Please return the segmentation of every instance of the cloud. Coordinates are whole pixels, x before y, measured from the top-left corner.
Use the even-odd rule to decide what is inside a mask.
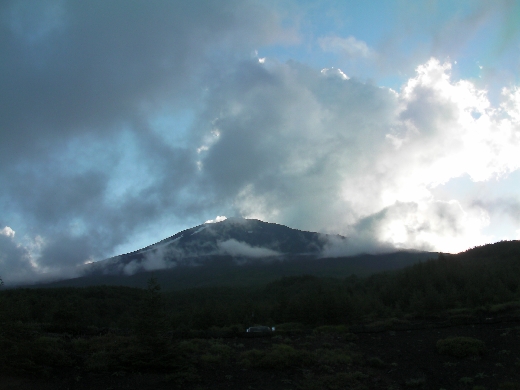
[[[158,246],[153,250],[151,250],[144,253],[144,257],[140,260],[134,260],[130,262],[122,267],[122,272],[128,276],[140,271],[151,271],[172,268],[176,267],[179,261],[181,261],[185,254],[180,250],[178,250],[174,247],[167,248],[163,246]]]
[[[5,235],[3,236],[14,238],[15,235],[15,231],[13,230],[8,226],[7,226],[0,230],[0,235]]]
[[[346,38],[342,38],[337,36],[328,36],[317,39],[322,51],[337,53],[346,57],[354,59],[357,58],[368,58],[374,56],[375,52],[371,49],[368,46],[364,41],[359,40],[352,36]]]
[[[110,273],[117,273],[122,272],[125,274],[130,275],[143,270],[148,271],[172,268],[176,267],[180,265],[199,266],[206,256],[211,255],[229,255],[239,258],[257,259],[269,257],[280,256],[280,253],[268,248],[256,247],[235,239],[217,241],[216,244],[195,242],[195,244],[185,247],[178,247],[175,242],[170,241],[157,244],[150,248],[139,252],[144,256],[142,258],[133,260],[123,266],[117,259],[117,257],[113,260],[117,266],[116,269],[110,266],[104,267],[103,272]],[[237,219],[233,219],[232,223],[245,223]],[[204,226],[191,235],[196,234],[207,227]],[[197,257],[204,256],[202,260]]]
[[[432,190],[452,179],[468,173],[473,181],[485,181],[506,176],[520,167],[520,159],[515,151],[520,147],[517,90],[504,90],[502,105],[493,108],[485,93],[467,80],[452,81],[450,64],[433,59],[419,67],[399,92],[354,80],[326,74],[294,62],[266,67],[256,63],[246,63],[215,89],[210,96],[204,117],[213,118],[202,134],[218,130],[219,139],[201,154],[202,173],[220,199],[231,199],[239,213],[245,216],[269,220],[309,230],[321,230],[356,237],[368,247],[381,243],[404,248],[422,248],[449,251],[463,250],[487,238],[481,232],[490,221],[484,210],[452,200],[435,199]],[[362,226],[371,220],[369,231]]]
[[[354,229],[352,233],[348,238],[339,236],[330,235],[327,240],[320,255],[323,258],[336,257],[353,256],[361,254],[372,254],[391,253],[397,251],[394,245],[378,241],[374,234],[365,234],[357,232]]]
[[[472,205],[483,209],[491,213],[499,213],[514,221],[516,224],[520,223],[520,199],[516,199],[512,197],[499,197],[492,199],[479,199],[473,200]]]
[[[263,258],[268,257],[279,256],[280,253],[271,249],[267,248],[259,247],[254,247],[244,242],[238,241],[234,239],[230,239],[218,243],[218,247],[225,253],[235,257],[239,257],[243,256],[249,258]]]
[[[185,219],[199,223],[211,201],[211,194],[197,182],[197,157],[189,131],[191,117],[200,104],[202,92],[229,71],[239,58],[248,58],[252,49],[266,44],[296,42],[297,36],[293,29],[281,26],[279,14],[255,1],[193,1],[188,4],[160,0],[144,4],[139,3],[92,1],[87,5],[71,1],[52,0],[47,2],[3,1],[0,6],[0,50],[3,58],[0,75],[0,126],[3,130],[0,134],[0,213],[13,228],[22,233],[16,241],[19,245],[25,237],[42,237],[43,247],[34,264],[40,271],[80,265],[84,262],[108,257],[143,231],[174,225],[183,226]],[[169,121],[180,117],[188,118],[182,123]]]
[[[7,284],[13,284],[21,281],[32,280],[37,276],[34,268],[31,263],[31,256],[28,250],[14,241],[15,232],[10,227],[6,226],[0,232],[0,268],[1,272],[0,277]]]
[[[218,216],[213,220],[208,220],[204,223],[206,224],[211,223],[216,223],[221,222],[227,219],[227,217],[223,216]]]
[[[44,2],[3,1],[0,6],[0,51],[5,59],[0,66],[0,208],[3,269],[12,276],[19,265],[20,275],[73,273],[84,264],[144,246],[216,215],[253,217],[305,230],[339,233],[349,237],[350,249],[364,250],[387,245],[455,251],[489,240],[484,231],[496,213],[489,207],[459,200],[456,193],[440,198],[435,190],[456,177],[469,176],[474,183],[503,180],[520,168],[520,90],[512,85],[502,90],[499,103],[491,101],[487,91],[472,81],[453,77],[450,63],[427,57],[433,49],[421,51],[414,73],[397,60],[393,63],[403,75],[409,73],[401,89],[383,88],[331,67],[322,70],[294,61],[280,62],[268,55],[261,63],[254,50],[299,42],[294,19],[282,18],[276,9],[255,1],[136,2],[92,0],[87,3],[59,0]],[[321,49],[362,61],[394,59],[396,45],[370,45],[359,38],[330,35],[320,38]],[[478,5],[467,19],[469,35],[495,14],[495,7]],[[500,13],[512,9],[500,2]],[[149,267],[163,266],[152,258]],[[440,47],[448,39],[439,35]],[[441,49],[438,58],[447,58]]]
[[[335,76],[340,78],[344,80],[346,80],[350,78],[340,69],[329,68],[325,68],[321,70],[321,73],[327,76]]]

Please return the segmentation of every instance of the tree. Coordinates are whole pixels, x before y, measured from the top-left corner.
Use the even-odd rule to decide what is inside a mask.
[[[143,348],[151,350],[154,353],[163,352],[166,347],[166,337],[167,323],[166,318],[160,285],[155,277],[151,277],[148,281],[147,289],[138,311],[138,317],[135,330],[138,341]]]

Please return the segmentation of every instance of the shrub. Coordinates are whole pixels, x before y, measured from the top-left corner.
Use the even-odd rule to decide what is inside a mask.
[[[200,360],[201,362],[209,364],[223,364],[223,357],[220,355],[215,355],[208,353],[206,354],[201,355]]]
[[[56,367],[69,366],[73,365],[73,362],[66,349],[63,340],[57,338],[47,337],[41,337],[35,341],[32,345],[33,361],[38,364],[43,365],[47,365]]]
[[[80,338],[76,338],[71,341],[71,346],[73,353],[83,356],[87,354],[88,353],[90,348],[90,344],[88,340],[86,339]]]
[[[148,361],[150,356],[142,356],[142,351],[137,346],[134,338],[130,337],[119,336],[112,334],[94,337],[89,340],[88,350],[85,355],[85,368],[89,371],[100,372],[125,370],[139,366],[143,360]],[[86,345],[76,342],[74,347],[86,348]]]
[[[227,359],[231,356],[232,352],[232,348],[224,344],[218,343],[214,343],[216,344],[212,344],[209,350],[212,354],[221,356]]]
[[[388,318],[386,319],[385,319],[374,321],[366,325],[367,328],[373,330],[392,329],[392,328],[410,324],[409,323],[409,321],[404,319],[392,318]]]
[[[260,361],[264,358],[265,354],[265,352],[255,349],[251,349],[253,350],[246,351],[240,354],[240,363],[248,367],[254,367],[258,366]]]
[[[177,370],[165,376],[165,381],[175,383],[179,387],[188,383],[200,382],[202,378],[198,373],[197,369],[191,366],[187,366],[180,370]]]
[[[10,329],[4,328],[4,333],[0,332],[0,348],[2,352],[0,355],[0,372],[4,372],[10,374],[16,374],[36,376],[47,376],[51,374],[56,370],[65,367],[73,367],[76,362],[72,357],[70,349],[62,339],[54,337],[39,336],[35,333],[29,332],[29,328],[21,324],[11,324],[14,326]]]
[[[499,385],[499,390],[516,390],[520,389],[520,383],[514,382],[504,382]]]
[[[498,304],[492,305],[489,310],[492,313],[497,313],[501,312],[520,308],[520,302],[516,301],[511,301],[513,302],[509,302]]]
[[[377,357],[371,357],[366,360],[366,365],[370,367],[377,368],[383,368],[386,366],[383,360]]]
[[[425,385],[426,381],[427,380],[423,377],[419,377],[417,378],[412,378],[404,382],[407,387],[421,387]]]
[[[273,345],[273,347],[265,355],[261,362],[261,366],[268,368],[277,368],[281,369],[293,366],[299,366],[304,364],[310,360],[310,353],[306,351],[297,350],[291,346],[284,344]]]
[[[440,354],[461,358],[472,356],[477,356],[482,355],[485,351],[485,343],[480,340],[468,337],[452,337],[449,338],[438,340],[436,344],[437,350]]]
[[[218,364],[222,364],[228,361],[231,356],[232,352],[232,348],[224,344],[218,343],[214,343],[209,348],[208,353],[201,355],[200,360],[205,363]]]
[[[310,352],[303,350],[298,350],[286,344],[275,344],[270,350],[264,351],[260,351],[255,349],[244,352],[240,355],[240,359],[241,363],[247,366],[277,369],[282,369],[290,367],[299,367],[308,365],[314,362],[313,356]]]
[[[339,349],[327,350],[329,349],[319,349],[315,351],[315,358],[320,364],[329,365],[347,365],[352,363],[352,358],[346,351]]]
[[[178,349],[181,354],[192,354],[201,352],[202,350],[207,348],[208,344],[209,343],[205,340],[201,339],[191,339],[187,340],[182,340],[178,345]]]
[[[341,372],[334,374],[321,377],[319,381],[322,387],[333,390],[334,389],[352,388],[354,386],[359,383],[359,380],[366,379],[366,375],[359,375],[359,372],[353,373]]]
[[[216,338],[235,337],[239,336],[240,334],[245,332],[244,326],[240,324],[236,324],[228,327],[218,327],[214,326],[209,328],[207,332],[207,334],[211,336]]]
[[[473,378],[469,377],[462,377],[459,381],[464,384],[470,384],[474,382]]]

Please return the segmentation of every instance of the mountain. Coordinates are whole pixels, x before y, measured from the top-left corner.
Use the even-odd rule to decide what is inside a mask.
[[[241,263],[262,260],[263,262],[281,260],[290,256],[304,256],[317,257],[332,240],[347,240],[343,237],[297,230],[281,225],[259,221],[254,219],[230,218],[217,223],[207,223],[185,230],[154,244],[134,252],[118,256],[102,261],[94,263],[87,269],[87,273],[118,274],[132,275],[138,272],[172,268],[182,266],[191,266],[202,265],[220,256],[231,256],[236,263]]]
[[[310,275],[328,277],[366,276],[376,272],[399,269],[415,263],[438,257],[438,253],[411,251],[401,251],[377,255],[363,254],[355,256],[331,257],[323,257],[333,245],[348,246],[348,239],[338,235],[331,235],[297,230],[285,226],[252,219],[231,218],[217,223],[207,223],[185,230],[163,240],[134,252],[121,255],[88,265],[82,277],[44,284],[48,287],[107,285],[121,285],[137,287],[145,287],[148,279],[153,275],[166,290],[211,286],[258,286],[286,276]]]

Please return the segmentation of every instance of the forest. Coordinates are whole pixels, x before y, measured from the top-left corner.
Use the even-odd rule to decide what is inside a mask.
[[[112,286],[2,289],[0,293],[0,374],[54,380],[62,375],[64,368],[74,373],[74,378],[132,373],[160,376],[169,385],[186,386],[195,383],[202,387],[200,373],[209,368],[240,365],[249,369],[269,369],[268,361],[279,361],[278,367],[309,366],[321,367],[314,349],[273,346],[269,359],[255,348],[232,355],[231,340],[237,345],[248,339],[245,330],[252,325],[266,325],[277,329],[269,338],[313,337],[331,333],[339,334],[344,342],[355,339],[355,334],[372,331],[396,331],[440,324],[444,326],[476,324],[501,317],[513,322],[520,318],[520,242],[505,241],[475,248],[459,254],[439,254],[438,258],[420,263],[398,270],[379,273],[366,277],[327,278],[307,275],[285,277],[262,286],[246,287],[206,287],[164,292],[152,274],[144,288]],[[341,360],[352,361],[352,354],[343,355],[337,351],[329,366],[339,365]],[[350,378],[359,388],[363,387],[363,381]]]

